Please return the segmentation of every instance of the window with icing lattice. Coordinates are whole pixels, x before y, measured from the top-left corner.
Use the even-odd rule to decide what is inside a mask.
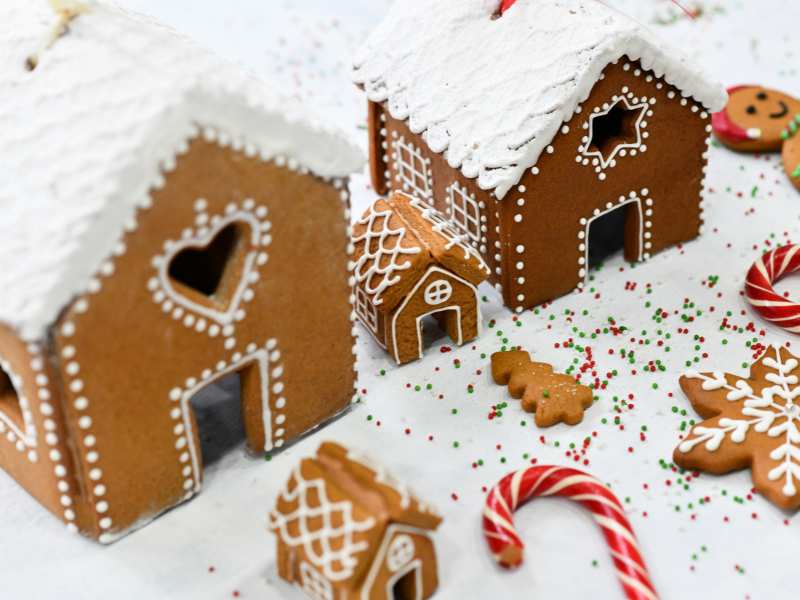
[[[434,306],[439,305],[449,300],[452,295],[453,289],[451,284],[445,280],[437,280],[428,285],[424,293],[424,297],[427,304]]]
[[[481,239],[481,220],[480,207],[474,196],[468,190],[457,183],[453,183],[449,190],[450,219],[455,226],[469,237],[472,242],[478,243]]]
[[[378,321],[377,310],[372,303],[364,290],[360,287],[356,287],[356,311],[363,321],[373,332],[377,333],[378,329]]]
[[[430,160],[425,158],[419,149],[401,137],[394,142],[394,153],[398,178],[404,190],[425,200],[432,204],[432,191],[433,185],[430,167]]]
[[[415,557],[415,548],[413,540],[409,535],[398,535],[392,542],[387,554],[387,566],[391,572],[396,572],[409,563]]]
[[[332,587],[329,581],[311,566],[304,562],[300,566],[301,581],[303,590],[314,600],[333,600],[333,592]]]

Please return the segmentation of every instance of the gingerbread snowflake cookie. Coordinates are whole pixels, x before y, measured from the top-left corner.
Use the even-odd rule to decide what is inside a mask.
[[[695,426],[675,450],[672,460],[683,468],[721,474],[747,468],[751,469],[754,487],[769,500],[783,509],[797,509],[800,505],[798,482],[800,478],[800,361],[786,349],[772,346],[752,365],[748,379],[722,372],[705,373],[689,372],[680,379],[682,389],[704,421]]]
[[[529,353],[524,351],[495,352],[491,358],[493,380],[499,385],[507,385],[511,396],[522,400],[521,405],[526,412],[535,413],[535,423],[540,427],[548,427],[560,422],[575,426],[582,421],[584,410],[590,407],[593,401],[592,391],[589,387],[576,383],[575,379],[567,375],[554,372],[553,367],[546,363],[531,361]]]

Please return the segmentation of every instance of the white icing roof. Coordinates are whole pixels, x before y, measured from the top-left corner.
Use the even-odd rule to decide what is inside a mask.
[[[578,105],[587,98],[604,68],[624,56],[637,61],[713,111],[721,110],[728,99],[724,89],[636,21],[597,0],[518,0],[501,18],[493,19],[501,0],[405,0],[394,2],[389,14],[358,51],[354,64],[354,80],[364,87],[371,101],[386,101],[391,115],[407,122],[413,132],[421,133],[433,151],[442,152],[451,166],[502,198],[537,159]]]
[[[146,18],[114,7],[93,5],[70,24],[68,33],[44,50],[58,19],[46,0],[3,0],[0,4],[0,202],[0,321],[12,325],[27,339],[38,339],[77,293],[83,291],[103,260],[110,256],[137,204],[146,200],[148,188],[159,179],[159,166],[171,166],[176,148],[197,131],[196,122],[228,133],[234,146],[269,157],[282,156],[324,177],[342,177],[362,167],[362,154],[339,130],[312,120],[294,100],[287,100],[240,68],[224,62],[173,31]],[[33,72],[25,68],[26,58],[41,51],[40,62]]]

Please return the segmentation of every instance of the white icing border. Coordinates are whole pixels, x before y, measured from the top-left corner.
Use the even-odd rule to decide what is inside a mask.
[[[272,415],[270,404],[270,391],[280,396],[275,402],[276,409],[281,410],[287,405],[286,397],[282,396],[284,385],[280,380],[284,369],[279,363],[281,356],[276,339],[272,338],[261,348],[252,343],[248,345],[245,354],[237,352],[232,355],[229,362],[221,360],[212,368],[205,369],[198,378],[189,377],[183,386],[172,388],[169,393],[170,402],[179,402],[177,409],[174,407],[168,412],[172,421],[180,421],[172,428],[176,438],[175,447],[180,453],[178,459],[180,469],[184,477],[185,500],[201,490],[202,468],[199,449],[194,443],[192,411],[190,401],[200,390],[232,373],[241,371],[255,362],[259,368],[262,409],[262,421],[265,437],[264,450],[269,451],[284,444],[285,431],[283,425],[287,417],[283,411]]]
[[[86,313],[89,309],[91,296],[101,292],[103,279],[112,277],[115,273],[114,258],[124,255],[127,250],[123,240],[127,234],[135,232],[138,227],[136,212],[151,209],[153,203],[151,193],[166,186],[166,174],[174,170],[179,156],[187,153],[191,141],[201,136],[204,141],[239,152],[250,158],[258,157],[261,161],[305,175],[314,176],[340,190],[340,199],[343,204],[343,217],[347,225],[346,240],[351,236],[349,194],[342,179],[326,177],[315,174],[295,160],[258,148],[255,144],[219,131],[213,127],[192,125],[173,129],[182,136],[175,135],[170,155],[163,151],[156,154],[166,157],[155,161],[154,175],[137,187],[148,190],[135,204],[134,214],[125,222],[124,227],[107,258],[97,268],[72,306],[77,314]],[[92,431],[92,420],[88,412],[90,401],[85,395],[79,395],[85,385],[79,374],[80,368],[76,360],[72,361],[77,365],[72,374],[65,368],[63,372],[65,388],[79,396],[74,400],[75,409],[82,414],[76,423],[82,438],[76,441],[77,462],[88,469],[88,479],[85,483],[85,498],[88,506],[93,506],[96,520],[101,531],[97,541],[107,545],[152,521],[153,516],[145,516],[125,530],[110,532],[114,520],[106,514],[110,511],[109,503],[104,499],[107,489],[103,479],[100,454],[96,448],[97,440]],[[65,480],[67,473],[66,467],[60,463],[60,454],[54,448],[50,458],[57,463],[55,467],[62,505],[69,507],[72,503],[72,497],[68,496],[69,484]],[[56,425],[52,419],[45,419],[46,442],[52,447],[58,440],[54,432]],[[73,336],[76,330],[75,322],[68,320],[62,323],[60,331],[65,338]],[[67,508],[65,515],[68,531],[77,532],[74,510]],[[75,346],[68,345],[61,351],[64,358],[75,359]],[[356,329],[355,323],[351,329],[353,339],[352,354],[357,356]],[[356,321],[352,294],[350,300],[351,308],[350,321]],[[346,254],[352,258],[353,244],[347,241]],[[348,272],[353,273],[352,261],[348,261]],[[159,514],[175,505],[171,505],[158,510]],[[353,280],[352,273],[347,281],[352,288]],[[41,374],[43,380],[47,384],[47,375]],[[357,375],[357,364],[354,360],[354,370]],[[44,411],[45,403],[41,403],[40,408]]]
[[[360,596],[361,600],[370,600],[372,588],[379,573],[384,564],[389,545],[396,533],[403,533],[420,536],[428,539],[433,546],[433,540],[429,532],[417,527],[396,523],[392,523],[387,527],[378,550],[375,556],[362,586]],[[395,583],[413,569],[417,569],[416,591],[417,590],[416,600],[422,600],[422,562],[418,557],[408,564],[406,569],[396,572],[387,579],[386,598],[392,598],[392,588]]]
[[[469,282],[456,274],[437,266],[432,265],[417,281],[414,287],[410,290],[392,316],[391,326],[393,349],[393,356],[398,364],[402,364],[399,357],[396,332],[396,323],[399,316],[404,310],[410,300],[432,272],[442,273],[461,282],[473,290],[476,303],[476,313],[477,337],[479,337],[482,330],[482,316],[477,288]],[[422,335],[420,329],[420,322],[422,318],[431,314],[448,310],[457,310],[459,338],[457,344],[461,345],[463,341],[461,323],[461,308],[459,304],[445,307],[439,307],[416,318],[416,323],[419,354],[419,358],[423,357]]]
[[[646,118],[652,117],[654,113],[650,107],[656,103],[656,99],[644,97],[639,98],[629,91],[628,86],[623,86],[621,95],[615,94],[610,101],[603,103],[602,107],[596,106],[589,118],[582,126],[588,133],[582,137],[576,160],[586,167],[590,162],[601,181],[606,179],[605,170],[617,165],[616,157],[635,156],[639,152],[646,152],[647,146],[643,141],[650,136],[648,132],[642,130],[647,128]],[[617,145],[607,158],[598,150],[590,150],[594,134],[594,124],[596,119],[609,114],[619,103],[624,103],[626,111],[640,111],[635,123],[636,141]],[[633,106],[629,100],[633,101]]]
[[[647,260],[651,257],[648,251],[651,247],[652,210],[653,202],[649,195],[649,190],[645,188],[639,193],[633,190],[626,196],[620,196],[615,203],[608,202],[603,210],[595,209],[591,217],[582,217],[579,221],[581,228],[578,235],[579,242],[578,251],[582,254],[578,261],[578,290],[584,286],[588,277],[589,253],[589,235],[591,224],[597,219],[607,214],[630,204],[634,204],[637,206],[639,221],[639,233],[637,261]],[[644,197],[645,210],[642,201]]]
[[[153,301],[161,306],[163,311],[170,314],[175,320],[181,319],[185,326],[199,332],[206,332],[212,339],[221,333],[225,338],[225,348],[229,350],[235,347],[235,323],[246,318],[246,312],[242,305],[254,299],[254,291],[249,287],[260,279],[259,268],[267,263],[268,255],[265,249],[271,242],[271,222],[265,218],[269,212],[265,206],[257,206],[253,199],[248,198],[243,201],[241,208],[233,201],[226,206],[225,215],[209,215],[204,211],[208,202],[200,197],[195,203],[197,229],[190,227],[183,230],[180,241],[169,240],[164,243],[165,252],[153,258],[152,262],[157,274],[148,281],[148,289],[152,294]],[[250,247],[245,256],[240,280],[225,310],[217,310],[208,305],[198,303],[178,292],[172,284],[168,272],[171,261],[182,251],[188,248],[207,247],[221,230],[233,223],[244,223],[250,231]]]

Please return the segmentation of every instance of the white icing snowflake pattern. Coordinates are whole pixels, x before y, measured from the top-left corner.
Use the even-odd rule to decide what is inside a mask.
[[[702,443],[708,452],[716,452],[726,438],[736,444],[743,444],[752,434],[764,434],[770,438],[782,438],[783,442],[769,452],[769,458],[777,463],[767,474],[768,479],[773,482],[782,481],[781,491],[784,496],[793,497],[797,492],[797,482],[800,478],[800,405],[796,404],[800,393],[799,376],[793,373],[798,367],[798,360],[794,358],[783,359],[779,348],[773,347],[774,357],[765,355],[757,362],[768,371],[763,378],[772,386],[765,386],[759,393],[755,393],[749,381],[737,378],[733,386],[728,382],[731,377],[719,372],[704,374],[693,372],[686,373],[686,378],[702,380],[702,391],[727,390],[726,400],[737,405],[741,418],[722,417],[718,419],[716,426],[698,425],[693,428],[690,438],[678,445],[679,452],[688,453]]]

